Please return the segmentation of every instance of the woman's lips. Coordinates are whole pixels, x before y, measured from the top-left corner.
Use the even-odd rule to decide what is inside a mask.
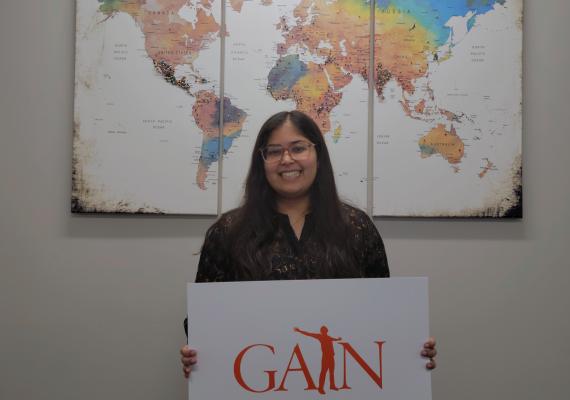
[[[302,172],[301,170],[294,170],[292,171],[286,171],[279,173],[280,176],[285,179],[294,179],[300,176]]]

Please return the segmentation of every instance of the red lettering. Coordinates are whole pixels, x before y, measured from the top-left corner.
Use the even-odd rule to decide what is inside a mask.
[[[263,347],[268,348],[274,355],[275,353],[274,347],[266,344],[255,344],[247,347],[242,350],[238,355],[235,360],[234,365],[234,375],[237,382],[246,390],[255,393],[264,393],[268,391],[273,390],[275,386],[275,370],[264,371],[268,376],[268,384],[266,388],[262,390],[256,390],[248,386],[245,382],[242,375],[241,370],[241,366],[242,360],[246,353],[251,349],[255,347]]]
[[[299,371],[303,372],[305,379],[307,383],[305,390],[317,390],[313,380],[310,374],[298,343],[294,348],[286,370],[280,385],[275,391],[288,391],[285,387],[285,383],[287,376],[290,371]],[[291,368],[292,360],[296,356],[299,362],[300,368]]]
[[[382,348],[385,341],[374,341],[378,345],[379,355],[379,372],[377,375],[371,368],[349,343],[343,342],[338,343],[343,347],[344,353],[343,351],[344,373],[344,379],[343,386],[339,389],[352,389],[347,383],[347,365],[346,367],[347,351],[354,359],[364,370],[377,385],[382,389]]]

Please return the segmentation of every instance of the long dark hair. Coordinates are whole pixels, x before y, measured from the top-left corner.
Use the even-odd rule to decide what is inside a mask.
[[[235,219],[230,226],[226,243],[234,265],[237,280],[262,280],[269,274],[271,254],[270,248],[278,233],[275,215],[277,209],[276,194],[266,179],[264,164],[260,151],[267,143],[271,134],[288,120],[304,136],[315,145],[318,166],[315,179],[310,189],[311,214],[314,221],[314,229],[313,234],[318,244],[315,253],[320,260],[318,270],[314,272],[321,278],[352,277],[359,275],[351,246],[349,227],[337,190],[332,166],[324,138],[317,124],[307,115],[298,111],[284,111],[271,116],[261,128],[252,152],[250,167],[246,180],[244,197],[241,207],[233,212]]]

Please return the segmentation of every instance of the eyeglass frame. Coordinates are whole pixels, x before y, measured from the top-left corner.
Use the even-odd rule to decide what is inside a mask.
[[[302,140],[298,140],[291,143],[286,147],[280,144],[266,145],[259,149],[260,154],[264,162],[270,164],[275,164],[281,162],[283,159],[286,150],[291,159],[295,161],[299,161],[289,152],[289,148],[295,145],[300,143],[307,144],[309,149],[312,147],[316,148],[317,144],[313,143],[309,141]],[[275,161],[267,161],[263,152],[270,146],[279,146],[282,150],[281,155],[279,159]]]

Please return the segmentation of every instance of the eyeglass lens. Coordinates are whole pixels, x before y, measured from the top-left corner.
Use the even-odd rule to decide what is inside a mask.
[[[310,148],[312,145],[311,143],[303,142],[299,142],[293,144],[287,148],[280,145],[269,145],[265,147],[262,151],[262,155],[265,161],[270,162],[276,162],[281,160],[286,149],[291,158],[295,160],[302,160],[308,157]]]

